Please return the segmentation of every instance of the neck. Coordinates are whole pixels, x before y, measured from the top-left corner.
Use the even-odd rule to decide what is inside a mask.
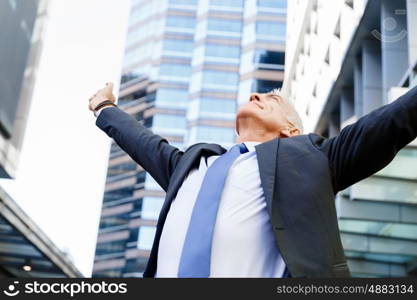
[[[273,139],[279,136],[276,133],[266,132],[263,130],[254,130],[248,131],[240,130],[240,131],[239,135],[237,139],[237,143],[248,142],[252,141],[257,142],[265,142]]]

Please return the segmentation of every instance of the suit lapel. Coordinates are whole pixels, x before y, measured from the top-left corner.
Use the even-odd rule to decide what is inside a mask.
[[[273,226],[283,229],[283,224],[281,216],[279,215],[275,206],[275,201],[273,201],[276,194],[275,191],[276,186],[277,166],[277,162],[278,150],[280,142],[279,138],[274,139],[255,146],[262,188],[263,188],[267,205],[268,210],[271,220]]]

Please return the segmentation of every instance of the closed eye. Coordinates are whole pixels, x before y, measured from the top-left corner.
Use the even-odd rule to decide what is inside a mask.
[[[270,92],[269,97],[275,100],[276,101],[278,102],[276,103],[281,103],[281,98],[278,96],[272,93],[271,94]]]

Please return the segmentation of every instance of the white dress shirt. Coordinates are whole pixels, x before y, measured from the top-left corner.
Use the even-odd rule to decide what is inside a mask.
[[[228,173],[220,202],[214,229],[211,254],[210,277],[282,277],[285,268],[285,264],[281,256],[275,240],[260,179],[255,147],[260,142],[245,142],[249,152],[240,155],[233,163]],[[178,268],[182,250],[195,201],[207,169],[219,156],[209,156],[207,160],[207,167],[205,157],[201,157],[199,167],[191,170],[185,179],[170,207],[163,229],[160,241],[158,255],[156,277],[177,277]]]

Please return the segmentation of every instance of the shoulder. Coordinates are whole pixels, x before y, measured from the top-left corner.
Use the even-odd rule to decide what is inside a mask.
[[[202,143],[198,143],[188,146],[184,151],[184,153],[188,154],[200,152],[200,155],[208,156],[215,155],[219,155],[227,151],[225,148],[218,144],[200,142]]]
[[[206,145],[208,145],[208,143],[204,143],[203,142],[199,143],[193,144],[185,148],[184,152],[189,152],[194,150],[205,146]]]
[[[312,133],[310,133],[307,135],[310,141],[314,146],[319,147],[323,145],[323,143],[328,139],[318,134]]]

